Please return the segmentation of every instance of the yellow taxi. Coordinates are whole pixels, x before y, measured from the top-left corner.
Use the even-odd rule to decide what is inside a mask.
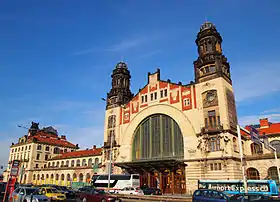
[[[60,192],[56,189],[51,187],[41,187],[40,189],[43,194],[52,200],[58,200],[62,201],[66,200],[66,195]]]

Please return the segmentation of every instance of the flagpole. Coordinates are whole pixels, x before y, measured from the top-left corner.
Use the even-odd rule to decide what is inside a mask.
[[[240,128],[240,127],[238,124],[237,127],[238,138],[239,146],[239,150],[241,162],[241,165],[243,177],[243,181],[244,185],[245,193],[248,193],[247,182],[246,170],[245,165],[243,152],[242,143]]]

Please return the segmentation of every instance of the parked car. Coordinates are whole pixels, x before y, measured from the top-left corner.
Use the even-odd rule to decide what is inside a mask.
[[[145,196],[146,195],[162,195],[162,193],[160,189],[151,187],[146,187],[142,189]]]
[[[42,193],[52,200],[57,200],[64,201],[66,198],[65,194],[64,194],[60,192],[56,189],[51,187],[41,187],[40,190]]]
[[[38,188],[25,187],[19,186],[21,187],[16,188],[13,193],[12,192],[11,198],[13,202],[31,202],[31,198],[32,198],[32,202],[38,202],[49,201],[48,197],[42,194]]]
[[[116,197],[112,196],[111,196],[103,191],[104,190],[97,190],[93,188],[89,189],[86,190],[88,191],[80,192],[79,196],[78,201],[87,202],[120,202],[121,200]]]
[[[143,189],[142,191],[139,187],[126,187],[116,192],[118,194],[131,194],[140,195],[144,195]]]
[[[214,190],[205,189],[200,189],[195,191],[192,197],[192,202],[215,202],[229,202],[229,197],[227,196],[222,192],[221,192]]]

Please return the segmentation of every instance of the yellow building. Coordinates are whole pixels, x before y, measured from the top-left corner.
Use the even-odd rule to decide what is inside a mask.
[[[105,115],[103,164],[108,169],[110,157],[110,145],[113,145],[112,159],[114,163],[113,173],[139,173],[141,177],[141,184],[160,187],[164,193],[190,193],[197,188],[197,179],[242,179],[239,150],[237,142],[237,119],[234,95],[230,71],[230,66],[222,51],[222,38],[213,23],[206,22],[201,27],[196,40],[198,51],[198,58],[194,61],[195,81],[188,84],[176,83],[169,80],[165,81],[161,79],[159,69],[153,73],[148,73],[148,82],[134,96],[130,90],[130,72],[126,63],[120,61],[114,69],[112,75],[112,86],[110,91],[107,95],[107,103]],[[250,146],[251,142],[244,133],[242,140],[246,154],[250,156]],[[247,163],[257,166],[257,158]],[[270,166],[275,165],[270,158]]]
[[[71,182],[88,182],[94,173],[102,172],[101,163],[102,149],[95,146],[93,148],[85,150],[78,150],[78,146],[71,143],[67,140],[65,135],[59,136],[54,128],[50,127],[39,129],[39,124],[32,122],[32,125],[29,130],[27,135],[19,138],[18,143],[14,144],[14,143],[10,146],[9,165],[8,169],[4,173],[4,181],[7,181],[10,171],[10,167],[13,160],[19,160],[20,164],[21,172],[19,172],[18,182],[25,183],[41,184],[44,183],[66,185],[70,185]]]

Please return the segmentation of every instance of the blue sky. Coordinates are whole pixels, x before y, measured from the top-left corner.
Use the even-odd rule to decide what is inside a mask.
[[[105,97],[110,88],[110,74],[117,62],[123,59],[127,62],[132,75],[132,90],[136,92],[147,83],[147,72],[160,68],[162,78],[178,82],[188,83],[194,79],[193,62],[197,57],[197,49],[195,43],[196,35],[200,26],[206,19],[214,23],[224,39],[223,50],[231,65],[232,77],[237,103],[240,124],[257,123],[259,117],[268,117],[272,121],[280,121],[280,81],[279,76],[280,72],[279,61],[280,50],[279,1],[196,1],[170,0],[90,1],[12,1],[1,1],[0,12],[0,90],[1,94],[0,105],[0,119],[1,123],[0,132],[0,164],[6,163],[8,152],[8,147],[12,142],[16,142],[18,137],[25,134],[26,130],[17,127],[18,124],[29,127],[31,120],[39,121],[41,126],[53,125],[59,130],[60,134],[67,134],[69,140],[79,144],[83,147],[90,147],[94,144],[100,145],[103,141],[104,108],[105,104],[100,98]]]

